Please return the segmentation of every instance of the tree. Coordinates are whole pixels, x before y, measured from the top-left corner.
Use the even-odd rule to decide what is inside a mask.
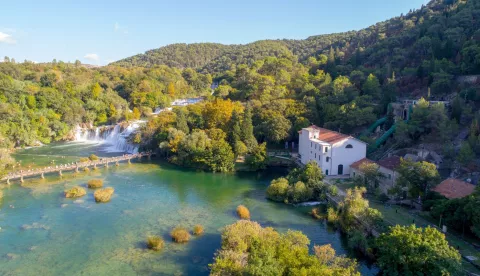
[[[176,128],[187,134],[190,132],[189,125],[188,127],[186,111],[184,108],[179,108],[175,110],[176,116]]]
[[[207,154],[206,161],[207,165],[211,171],[216,172],[229,172],[234,170],[234,154],[229,144],[224,140],[213,140],[211,143],[211,147]]]
[[[457,161],[463,165],[463,166],[467,166],[475,157],[475,153],[473,151],[469,143],[467,142],[463,142],[457,157]]]
[[[241,142],[241,125],[240,116],[236,110],[233,110],[231,118],[229,124],[228,141],[231,146],[234,150],[235,153],[238,157],[238,153],[236,151],[237,144]]]
[[[250,107],[247,107],[243,115],[243,118],[241,126],[241,139],[247,147],[249,152],[252,149],[257,146],[257,141],[254,135],[254,129],[252,121],[252,111]]]
[[[381,179],[385,177],[384,174],[379,171],[379,165],[375,163],[362,163],[359,168],[359,169],[362,174],[363,182],[364,185],[371,191],[372,191],[378,187]]]
[[[384,275],[457,275],[461,268],[461,257],[459,252],[449,245],[444,235],[434,228],[429,227],[425,228],[418,228],[414,225],[408,226],[397,226],[391,228],[388,233],[383,233],[376,241],[376,246],[378,250],[378,256],[377,263],[382,270]]]
[[[140,110],[136,107],[134,107],[133,110],[132,114],[132,118],[135,120],[139,120],[141,116],[141,114]]]
[[[367,77],[367,79],[363,85],[362,89],[364,93],[364,94],[372,96],[373,98],[378,99],[380,96],[381,90],[379,81],[375,75],[371,74]]]
[[[173,98],[174,98],[176,94],[175,87],[174,83],[172,82],[171,81],[168,85],[167,90],[167,94]]]
[[[440,179],[440,176],[435,165],[431,163],[425,161],[417,162],[409,161],[411,160],[402,159],[399,168],[397,169],[399,176],[397,179],[397,184],[401,187],[406,187],[409,189],[409,193],[411,197],[416,198],[419,196],[425,197],[428,191],[432,188],[437,185]]]
[[[259,144],[253,148],[247,156],[245,161],[248,166],[253,170],[258,170],[263,169],[266,167],[267,159],[267,154],[266,143],[261,143],[263,144]]]
[[[262,228],[258,223],[246,220],[241,220],[233,224],[226,226],[222,234],[222,247],[215,255],[214,263],[210,265],[212,275],[327,275],[359,276],[356,262],[347,258],[335,256],[335,250],[323,247],[315,247],[316,255],[309,255],[309,247],[310,241],[302,232],[290,230],[283,234],[278,233],[271,227]]]
[[[101,94],[103,90],[101,86],[100,86],[98,82],[96,82],[93,86],[91,91],[92,93],[92,95],[93,99],[97,99]]]
[[[280,113],[276,111],[271,110],[267,110],[262,113],[262,123],[256,127],[257,133],[261,136],[268,141],[275,143],[278,143],[286,139],[289,135],[291,126],[291,122],[287,119]]]

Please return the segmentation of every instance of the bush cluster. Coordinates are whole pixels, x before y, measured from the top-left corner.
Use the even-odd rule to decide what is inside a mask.
[[[239,205],[236,210],[238,215],[241,219],[250,219],[250,212],[247,207],[243,206],[244,205]]]
[[[185,228],[181,227],[177,227],[173,229],[170,234],[172,238],[173,241],[177,243],[184,243],[188,242],[190,238],[190,234],[189,233]]]
[[[73,198],[80,197],[86,195],[86,191],[84,188],[77,186],[75,186],[68,190],[64,191],[65,197],[68,198]]]
[[[194,226],[193,230],[193,234],[197,236],[202,235],[204,232],[204,227],[202,225],[198,224]]]
[[[152,250],[158,251],[162,249],[164,246],[164,241],[161,237],[157,236],[149,236],[147,239],[147,247]]]
[[[88,188],[94,189],[99,188],[101,188],[103,185],[103,180],[101,179],[93,179],[89,180],[87,184]]]
[[[107,187],[107,188],[96,190],[94,193],[94,197],[96,202],[106,202],[110,201],[110,199],[114,192],[114,189],[111,187]]]

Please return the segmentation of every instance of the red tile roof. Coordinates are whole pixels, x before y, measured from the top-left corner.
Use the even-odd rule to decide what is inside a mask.
[[[367,158],[364,158],[360,160],[355,162],[350,165],[351,168],[359,169],[361,165],[366,164],[376,163],[376,162],[371,160]]]
[[[311,127],[316,129],[319,130],[319,137],[316,139],[332,144],[336,143],[352,136],[347,135],[334,131],[323,128],[317,127],[319,126],[312,125]]]
[[[377,162],[378,165],[386,168],[392,170],[396,170],[397,166],[398,168],[401,162],[401,158],[397,156],[391,156],[378,161]]]
[[[452,178],[448,178],[442,182],[434,188],[432,190],[441,194],[447,198],[449,199],[460,198],[466,197],[474,192],[476,186],[466,182],[456,179]]]

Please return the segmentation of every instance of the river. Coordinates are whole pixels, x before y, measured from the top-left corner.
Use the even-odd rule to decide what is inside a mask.
[[[313,220],[308,214],[310,207],[294,207],[265,200],[265,188],[272,179],[287,174],[283,169],[273,169],[257,173],[216,174],[180,168],[158,160],[144,161],[79,173],[76,177],[71,173],[65,173],[61,179],[58,175],[46,175],[45,179],[27,179],[22,185],[17,181],[12,185],[3,189],[4,198],[0,203],[0,275],[209,275],[208,264],[212,262],[214,253],[220,246],[220,231],[223,227],[236,221],[235,207],[242,203],[249,208],[253,219],[263,226],[271,226],[282,232],[288,229],[300,230],[310,238],[313,245],[331,243],[338,254],[349,254],[342,236],[323,222]],[[18,151],[14,156],[21,164],[23,168],[48,165],[53,160],[58,164],[76,161],[80,157],[94,153],[100,156],[113,156],[119,153],[106,153],[101,145],[81,143],[57,143],[52,145]],[[95,178],[104,179],[104,186],[113,186],[116,192],[109,203],[99,204],[95,203],[91,189],[86,196],[76,200],[63,198],[63,190],[76,185],[85,186],[87,181]],[[203,236],[195,237],[187,244],[175,244],[170,241],[169,231],[179,224],[190,229],[196,224],[204,224],[206,232]],[[146,237],[151,234],[161,235],[167,242],[162,252],[152,252],[145,248]],[[361,275],[374,275],[378,270],[360,259]]]

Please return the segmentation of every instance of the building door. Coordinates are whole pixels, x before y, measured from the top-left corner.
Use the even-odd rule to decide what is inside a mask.
[[[339,165],[338,166],[338,175],[343,175],[343,165],[341,164]]]
[[[326,175],[330,175],[329,174],[328,168],[325,173]]]

